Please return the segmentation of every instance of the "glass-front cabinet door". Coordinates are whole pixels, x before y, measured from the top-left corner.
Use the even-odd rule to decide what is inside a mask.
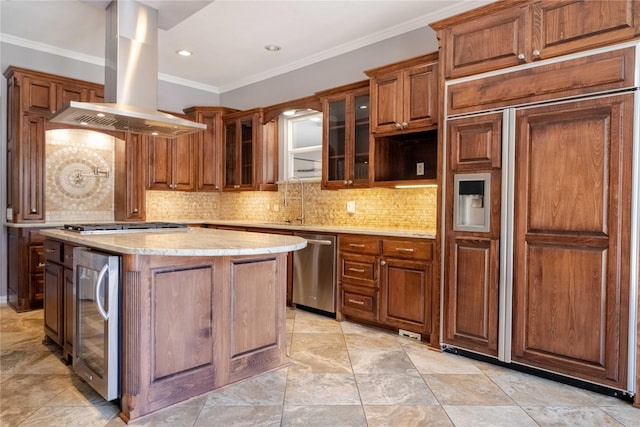
[[[323,188],[332,189],[360,187],[369,187],[369,152],[370,148],[369,115],[369,96],[368,81],[345,86],[321,93],[323,109],[323,171],[322,184]]]
[[[256,169],[256,150],[259,143],[259,135],[260,119],[259,114],[252,112],[251,113],[243,112],[241,116],[236,113],[225,116],[224,120],[225,124],[225,143],[224,148],[225,164],[224,178],[225,176],[224,191],[245,190],[252,190],[256,189],[256,181],[255,177]]]

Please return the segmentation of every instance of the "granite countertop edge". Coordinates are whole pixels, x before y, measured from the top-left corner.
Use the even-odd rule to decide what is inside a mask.
[[[288,230],[294,232],[320,232],[338,234],[357,234],[374,235],[394,237],[405,237],[429,239],[436,239],[436,232],[433,230],[423,230],[411,228],[379,228],[325,225],[303,224],[305,225],[295,224],[274,223],[248,220],[163,220],[163,221],[189,224],[196,225],[228,226],[254,228],[281,230]],[[81,224],[88,221],[68,221],[70,222],[40,223],[4,223],[4,227],[15,228],[54,228],[61,227],[65,224]],[[104,221],[105,224],[122,221]]]
[[[193,256],[236,256],[273,254],[298,250],[306,247],[306,241],[300,237],[283,235],[240,232],[224,230],[197,228],[190,228],[185,231],[153,232],[83,235],[76,232],[57,229],[47,229],[39,231],[43,236],[82,246],[87,246],[105,251],[129,255]]]

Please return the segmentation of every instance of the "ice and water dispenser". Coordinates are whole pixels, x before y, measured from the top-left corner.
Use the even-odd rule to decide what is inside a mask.
[[[490,225],[489,221],[490,203],[491,175],[488,173],[474,173],[472,174],[456,174],[454,177],[454,230],[465,231],[488,232]]]

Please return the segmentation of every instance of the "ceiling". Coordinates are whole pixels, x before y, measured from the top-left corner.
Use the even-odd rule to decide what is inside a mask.
[[[217,93],[221,93],[290,71],[420,28],[427,27],[429,23],[489,3],[493,0],[473,0],[363,1],[305,0],[271,1],[223,0],[199,1],[139,0],[145,4],[158,10],[158,70],[161,79]],[[105,8],[110,0],[1,0],[0,5],[0,38],[2,42],[40,50],[103,66],[105,45]],[[188,49],[195,54],[185,58],[174,53],[180,49]],[[280,52],[269,52],[263,47],[270,44],[281,46]]]

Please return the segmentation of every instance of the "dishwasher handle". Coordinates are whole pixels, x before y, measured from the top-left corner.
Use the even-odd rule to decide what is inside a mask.
[[[311,239],[304,239],[306,240],[308,244],[325,245],[329,246],[333,244],[333,242],[329,240]]]

